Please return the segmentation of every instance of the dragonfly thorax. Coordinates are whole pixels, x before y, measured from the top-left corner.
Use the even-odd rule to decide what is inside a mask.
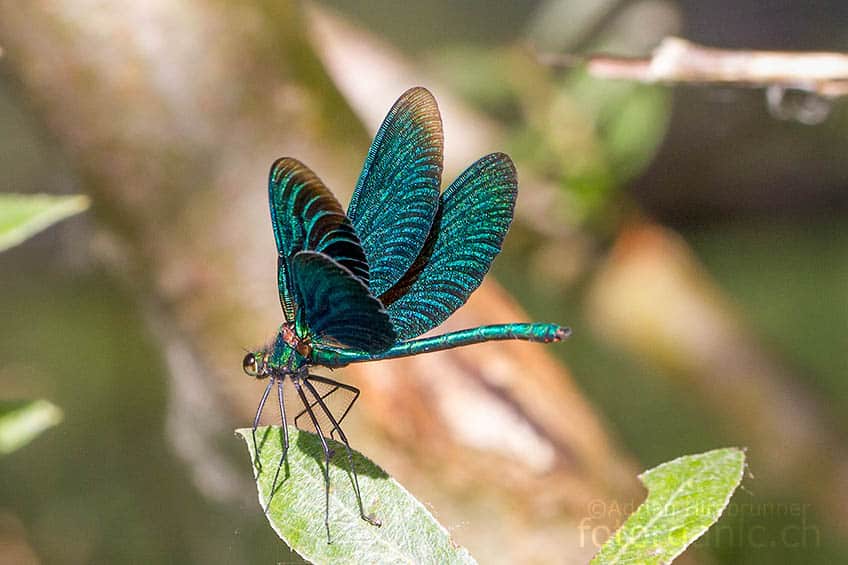
[[[312,349],[308,339],[300,338],[291,325],[283,324],[280,329],[276,338],[272,344],[261,350],[247,353],[243,361],[243,370],[249,375],[257,379],[263,379],[267,377],[298,373],[304,367],[308,365]]]
[[[280,326],[279,331],[269,355],[269,363],[273,369],[287,369],[290,371],[295,371],[308,363],[312,351],[312,347],[308,339],[298,336],[293,326],[285,323]]]

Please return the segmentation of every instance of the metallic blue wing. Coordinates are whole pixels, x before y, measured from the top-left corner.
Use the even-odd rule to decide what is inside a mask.
[[[369,278],[368,264],[354,229],[337,200],[316,175],[302,163],[292,158],[281,158],[271,166],[269,181],[269,196],[271,216],[278,253],[278,285],[281,304],[287,321],[294,321],[297,307],[291,275],[293,257],[300,251],[309,250],[320,252],[331,258],[367,285]]]
[[[297,298],[297,325],[299,335],[311,337],[315,342],[352,348],[371,353],[379,353],[391,347],[396,342],[396,336],[388,315],[382,304],[371,294],[361,279],[353,275],[349,270],[327,255],[313,251],[302,251],[294,255],[291,264],[291,277]]]
[[[348,214],[361,241],[370,270],[370,289],[374,295],[379,295],[396,283],[409,268],[419,253],[429,233],[438,205],[442,166],[443,135],[440,115],[434,96],[424,88],[416,87],[405,92],[392,107],[374,138],[348,209]]]
[[[502,243],[512,220],[517,191],[516,170],[510,158],[503,153],[494,153],[483,157],[466,169],[443,193],[438,211],[429,236],[421,252],[410,269],[398,283],[380,297],[388,312],[400,340],[411,339],[437,326],[465,302],[472,292],[480,285],[494,258],[501,250]]]

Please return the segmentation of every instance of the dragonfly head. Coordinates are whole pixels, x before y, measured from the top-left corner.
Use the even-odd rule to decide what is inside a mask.
[[[248,352],[243,359],[243,368],[246,374],[257,379],[262,379],[268,376],[269,371],[268,362],[268,354],[263,352]]]

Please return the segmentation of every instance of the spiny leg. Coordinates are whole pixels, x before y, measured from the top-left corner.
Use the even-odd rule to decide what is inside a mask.
[[[329,472],[331,453],[319,424],[301,387],[299,378],[293,378],[292,381],[299,396],[303,404],[306,408],[314,427],[321,442],[325,458],[324,474],[325,482],[325,525],[327,533],[328,544],[331,544],[329,525],[329,489],[330,485]]]
[[[302,380],[314,398],[331,423],[334,431],[337,431],[345,447],[353,480],[355,492],[360,512],[361,518],[369,523],[378,527],[382,525],[380,521],[365,514],[361,493],[358,481],[358,476],[354,466],[352,452],[348,441],[345,434],[327,406],[310,381],[314,377],[312,375]],[[331,384],[348,387],[330,380],[327,384]],[[349,387],[356,391],[356,396],[358,397],[359,390],[354,387]],[[322,382],[326,382],[330,379],[317,378]],[[342,418],[347,414],[346,410]]]
[[[340,388],[353,393],[353,398],[349,403],[344,411],[336,422],[331,419],[334,425],[334,428],[331,432],[331,439],[337,428],[340,432],[340,425],[351,409],[357,400],[360,393],[359,389],[350,385],[344,384],[322,376],[309,374],[309,380],[323,383],[335,387],[328,392],[321,395],[321,399],[326,399],[333,393]]]
[[[262,412],[267,399],[274,382],[274,378],[271,376],[262,397],[257,410],[253,424],[252,431],[252,437],[254,448],[255,466],[261,474],[262,468],[256,437],[256,433]]]
[[[264,512],[267,513],[276,490],[277,481],[283,464],[286,459],[289,443],[285,405],[283,395],[284,378],[277,379],[278,399],[281,421],[282,452],[274,477],[268,500],[265,507]]]

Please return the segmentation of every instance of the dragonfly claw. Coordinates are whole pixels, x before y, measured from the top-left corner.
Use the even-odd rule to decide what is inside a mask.
[[[362,518],[371,525],[373,526],[380,527],[382,526],[382,521],[374,516],[372,515],[368,515],[362,514]]]

